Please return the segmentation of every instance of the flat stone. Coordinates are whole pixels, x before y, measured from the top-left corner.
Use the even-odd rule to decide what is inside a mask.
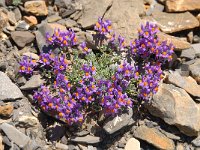
[[[200,130],[200,110],[198,106],[189,95],[186,91],[182,89],[170,84],[166,84],[162,83],[159,87],[158,91],[153,97],[151,104],[147,105],[147,108],[151,114],[162,119],[167,123],[171,125],[175,125],[180,131],[186,135],[191,136],[196,136]]]
[[[23,18],[25,22],[29,24],[30,26],[34,26],[38,24],[37,18],[34,16],[24,16]]]
[[[51,15],[53,16],[49,16],[47,19],[48,22],[50,23],[55,22],[62,19],[60,16],[56,15]]]
[[[68,19],[65,20],[65,25],[67,28],[71,28],[77,26],[77,22],[73,20],[68,18]]]
[[[133,138],[130,138],[126,144],[125,146],[125,150],[140,150],[140,143],[137,139]]]
[[[140,139],[145,141],[150,144],[151,144],[159,149],[166,150],[174,150],[175,148],[175,146],[173,140],[172,140],[168,138],[158,130],[154,128],[150,128],[146,126],[142,125],[143,126],[136,127],[136,128],[133,133],[134,136]]]
[[[23,95],[21,91],[10,79],[6,74],[0,71],[0,82],[1,80],[0,89],[0,100],[7,101],[7,100],[11,101],[9,100],[14,100],[19,99],[23,97]]]
[[[175,51],[182,51],[183,49],[187,49],[191,47],[190,43],[187,42],[180,39],[180,38],[169,35],[162,32],[158,32],[160,33],[157,33],[158,37],[161,41],[167,41],[167,45],[168,44],[172,43],[175,47]]]
[[[196,63],[191,64],[189,67],[189,69],[191,72],[192,77],[196,80],[199,85],[200,83],[200,59],[198,59],[194,62]]]
[[[139,15],[144,13],[144,5],[142,1],[140,0],[128,0],[130,1],[124,0],[114,0],[112,5],[111,7],[106,13],[104,17],[106,19],[107,19],[111,20],[112,24],[113,31],[117,32],[116,33],[116,37],[118,37],[118,35],[120,35],[125,38],[126,45],[129,45],[131,40],[137,38],[138,34],[138,29],[140,28],[141,24],[141,20],[139,16]]]
[[[156,12],[152,14],[152,18],[149,17],[149,19],[156,23],[160,28],[161,30],[162,31],[166,33],[172,33],[189,29],[192,29],[199,26],[199,22],[192,14],[188,12],[180,13],[170,13],[160,12]]]
[[[180,56],[181,58],[185,58],[191,60],[195,58],[195,53],[196,53],[193,47],[192,47],[188,49],[186,49],[181,51],[181,55]]]
[[[191,45],[195,51],[195,56],[199,58],[200,58],[200,43],[196,43],[198,44],[193,44]]]
[[[26,22],[23,20],[21,21],[19,21],[18,25],[16,27],[16,31],[27,31],[30,27],[30,25]]]
[[[70,141],[71,141],[79,143],[92,144],[96,144],[100,142],[101,142],[101,141],[100,137],[93,136],[89,135],[83,137],[79,137],[71,138]]]
[[[69,149],[68,145],[67,145],[60,143],[56,143],[56,148],[62,150],[69,150]]]
[[[191,95],[195,97],[196,97],[200,98],[200,85],[197,84],[197,83],[191,76],[187,77],[182,77],[178,72],[174,72],[170,74],[169,74],[168,78],[168,82],[177,86],[183,89]]]
[[[20,116],[18,120],[18,124],[22,127],[22,126],[27,127],[34,127],[38,125],[39,123],[38,119],[36,117],[29,115],[23,115],[21,116]]]
[[[80,18],[79,20],[78,18],[78,23],[80,24],[82,28],[90,28],[94,26],[97,21],[99,17],[102,17],[106,11],[112,4],[112,0],[99,0],[95,1],[91,0],[85,0],[83,1],[82,2],[82,3],[84,7],[83,13],[81,17]],[[102,7],[99,7],[100,6]]]
[[[25,1],[24,8],[25,6],[25,11],[32,14],[36,16],[44,16],[48,15],[48,11],[47,7],[45,3],[45,1],[27,1],[26,3]]]
[[[12,11],[14,12],[16,21],[17,21],[21,20],[22,16],[21,12],[20,12],[19,8],[16,8]]]
[[[7,14],[5,14],[0,8],[0,34],[2,30],[5,26],[6,28],[6,26],[8,22],[8,18]]]
[[[30,138],[18,130],[13,126],[7,123],[3,123],[0,127],[7,136],[7,137],[21,148],[25,147],[28,143],[30,140]]]
[[[166,10],[169,12],[175,12],[190,11],[196,11],[200,10],[200,0],[191,0],[193,1],[189,0],[167,0],[166,3]]]
[[[8,13],[8,19],[10,23],[10,24],[15,25],[16,25],[17,22],[15,16],[14,12],[10,11]]]
[[[200,136],[199,136],[196,138],[191,142],[194,146],[199,147],[200,147]]]
[[[13,106],[11,103],[8,103],[5,105],[0,106],[0,115],[6,117],[10,117],[12,115],[14,107]]]
[[[44,82],[45,81],[40,78],[42,78],[41,75],[35,75],[31,76],[31,78],[24,84],[26,85],[21,86],[20,89],[23,90],[31,90],[39,88]]]
[[[22,47],[26,46],[25,45],[30,43],[33,42],[34,38],[35,40],[35,36],[31,33],[27,31],[13,31],[15,32],[11,32],[11,36],[13,40],[17,45],[17,46]]]
[[[112,134],[127,126],[129,123],[129,122],[133,121],[132,117],[133,113],[132,109],[129,109],[127,113],[122,113],[119,117],[117,114],[117,116],[113,118],[114,117],[109,118],[106,120],[104,125],[103,128],[108,134]]]

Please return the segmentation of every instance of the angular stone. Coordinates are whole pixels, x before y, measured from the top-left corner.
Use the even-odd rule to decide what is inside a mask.
[[[30,26],[34,26],[38,24],[37,18],[34,16],[24,16],[23,18],[25,22],[29,24]]]
[[[92,144],[96,144],[100,142],[101,142],[101,141],[100,137],[93,136],[89,135],[83,137],[79,137],[71,138],[70,141],[71,141],[79,143]]]
[[[123,113],[119,116],[114,117],[110,118],[107,119],[103,127],[103,128],[108,134],[112,134],[127,126],[131,121],[133,121],[132,117],[133,113],[133,110],[132,109],[128,109],[130,110],[126,113]]]
[[[134,138],[130,138],[126,144],[125,149],[126,150],[140,150],[140,142],[136,139]]]
[[[171,125],[175,125],[181,132],[189,136],[196,136],[200,130],[200,109],[196,103],[193,100],[187,93],[186,91],[173,85],[169,84],[164,84],[164,83],[159,86],[159,89],[157,93],[153,96],[153,100],[150,102],[152,103],[147,106],[147,108],[151,114],[162,119],[167,123]]]
[[[158,130],[154,128],[150,128],[146,126],[143,125],[143,126],[136,127],[135,131],[133,133],[134,136],[151,144],[159,149],[166,150],[174,150],[175,148],[175,146],[173,140],[172,140],[168,138]]]
[[[193,60],[195,57],[195,52],[194,48],[190,47],[192,48],[186,49],[181,51],[181,55],[180,56],[181,58],[185,58],[191,60]]]
[[[200,136],[199,136],[196,138],[191,142],[194,146],[199,147],[200,147]]]
[[[160,32],[157,34],[159,39],[162,41],[167,41],[167,45],[168,44],[172,43],[175,47],[175,51],[180,51],[184,49],[187,49],[191,47],[190,43],[187,42],[182,40],[179,38],[166,34],[162,32]]]
[[[13,112],[14,107],[13,106],[11,103],[8,103],[5,105],[0,106],[0,115],[6,117],[10,117]]]
[[[4,146],[2,142],[3,142],[3,139],[1,135],[0,136],[0,150],[4,150]]]
[[[56,143],[56,148],[62,150],[69,150],[69,149],[68,145],[67,145],[60,143]]]
[[[197,59],[193,65],[192,63],[189,67],[189,69],[191,72],[192,77],[198,82],[196,83],[200,83],[200,59]]]
[[[62,19],[60,16],[56,15],[51,15],[53,16],[49,16],[47,19],[48,22],[50,23],[55,22]]]
[[[3,123],[0,127],[7,136],[7,137],[21,148],[25,147],[28,143],[30,140],[30,138],[18,130],[13,126],[7,123]]]
[[[45,1],[28,1],[24,3],[25,10],[26,12],[31,13],[36,16],[44,16],[48,15],[48,11],[47,6],[46,7]]]
[[[188,12],[180,13],[170,13],[160,12],[156,12],[152,14],[152,21],[156,23],[160,28],[163,32],[168,33],[172,33],[189,29],[192,29],[199,26],[199,22],[192,14]]]
[[[20,47],[24,47],[25,45],[30,43],[33,42],[33,41],[35,37],[33,34],[27,31],[13,31],[15,32],[11,32],[11,36],[14,42]]]
[[[16,27],[16,31],[27,31],[30,27],[30,25],[26,22],[23,20],[21,21],[19,21],[18,25]]]
[[[195,51],[195,56],[199,58],[200,58],[200,43],[196,43],[198,44],[193,44],[191,45]]]
[[[139,15],[144,13],[144,5],[142,1],[140,0],[128,0],[130,1],[124,0],[114,0],[112,5],[111,7],[106,13],[104,17],[106,19],[107,19],[111,20],[112,24],[113,31],[117,32],[116,33],[116,37],[119,35],[123,36],[125,39],[126,45],[129,45],[130,41],[136,38],[138,34],[137,34],[141,24],[141,20],[139,16]]]
[[[14,12],[16,21],[17,21],[21,20],[22,16],[20,11],[19,8],[15,8],[13,12]]]
[[[177,86],[183,89],[190,94],[195,97],[199,97],[200,99],[200,84],[199,86],[196,82],[191,76],[187,77],[182,77],[178,72],[174,72],[170,74],[169,74],[168,78],[168,82]]]
[[[17,21],[16,22],[15,14],[11,11],[9,12],[8,13],[8,19],[10,23],[10,24],[15,25],[16,25]]]
[[[13,83],[12,82],[8,76],[4,73],[0,71],[0,83],[1,81],[0,86],[0,100],[7,101],[5,100],[10,100],[8,101],[12,100],[19,99],[23,97],[23,95],[20,89]]]
[[[67,28],[71,28],[77,26],[77,25],[76,21],[73,20],[68,18],[68,19],[65,20],[65,25]]]
[[[19,126],[29,127],[33,127],[38,125],[39,123],[38,119],[36,117],[27,115],[23,115],[19,117],[18,122],[20,123],[17,123],[21,125]]]
[[[26,85],[21,86],[20,89],[23,90],[31,90],[39,88],[44,82],[41,78],[41,75],[34,75],[24,84]]]
[[[2,30],[7,24],[8,22],[8,17],[1,9],[0,11],[0,34]]]
[[[169,12],[178,12],[187,11],[191,11],[200,10],[200,0],[167,0],[166,3],[166,10]]]
[[[91,0],[85,0],[83,1],[82,1],[84,8],[82,16],[81,16],[79,20],[78,18],[78,22],[83,28],[87,29],[85,28],[90,28],[97,22],[98,18],[103,16],[106,11],[112,4],[112,0],[99,0],[95,1]],[[100,6],[102,7],[99,7]]]

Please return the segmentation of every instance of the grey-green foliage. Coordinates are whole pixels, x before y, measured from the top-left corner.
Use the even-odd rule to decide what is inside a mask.
[[[21,0],[13,0],[12,3],[12,4],[16,6],[20,4],[21,4]]]

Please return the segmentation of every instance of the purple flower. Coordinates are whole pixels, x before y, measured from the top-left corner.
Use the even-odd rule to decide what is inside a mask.
[[[19,72],[21,73],[28,74],[32,74],[34,69],[37,65],[36,60],[33,59],[28,57],[29,56],[24,56],[20,62],[19,65],[20,63],[20,68]]]
[[[87,53],[92,52],[90,51],[92,50],[87,47],[85,42],[84,42],[80,44],[80,48],[81,47],[84,54],[89,54]]]

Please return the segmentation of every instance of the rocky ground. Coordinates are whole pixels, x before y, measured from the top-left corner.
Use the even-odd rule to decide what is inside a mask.
[[[196,150],[200,149],[200,136],[198,136],[200,129],[200,20],[200,0],[108,0],[48,0],[44,1],[40,0],[36,1],[24,0],[1,0],[0,3],[0,97],[0,150],[6,149],[15,150],[49,150],[53,149],[70,150],[137,150],[141,149],[146,150],[154,150],[158,149],[167,150]],[[131,39],[137,37],[137,30],[143,22],[150,21],[156,23],[162,32],[158,35],[161,40],[167,40],[168,43],[172,42],[176,46],[173,62],[169,64],[170,70],[165,72],[166,77],[150,104],[144,105],[140,112],[135,112],[131,109],[128,113],[113,118],[109,118],[103,122],[99,119],[99,123],[92,121],[85,126],[81,130],[71,127],[71,128],[41,112],[37,107],[32,104],[33,100],[31,91],[38,88],[43,82],[38,75],[33,75],[28,81],[22,77],[18,78],[19,62],[22,56],[31,56],[35,59],[39,59],[39,53],[45,45],[45,32],[53,33],[55,27],[63,30],[71,28],[75,31],[79,42],[86,41],[90,44],[91,48],[95,48],[92,38],[93,26],[100,16],[111,20],[115,31],[125,37],[128,44]]]

